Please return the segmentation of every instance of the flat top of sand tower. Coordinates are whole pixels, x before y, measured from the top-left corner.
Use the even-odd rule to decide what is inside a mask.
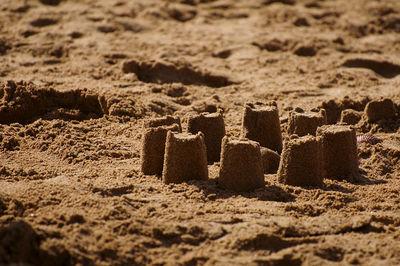
[[[193,140],[197,138],[199,134],[200,134],[202,133],[197,134],[183,133],[174,133],[174,137],[181,140]]]
[[[277,104],[275,101],[271,101],[269,102],[263,103],[259,102],[255,103],[250,103],[252,102],[245,103],[245,107],[251,108],[252,110],[257,111],[266,111],[264,110],[271,111],[277,109]]]
[[[351,126],[347,125],[326,125],[319,127],[317,130],[318,133],[329,134],[335,134],[341,132],[348,132],[353,130],[353,128]]]
[[[311,135],[307,135],[305,136],[290,138],[290,141],[288,143],[291,145],[299,145],[310,142],[314,142],[314,141],[319,138],[314,137],[316,136]]]
[[[293,115],[306,117],[311,118],[320,117],[323,115],[319,112],[314,112],[310,111],[312,112],[293,112]]]
[[[219,111],[215,112],[211,112],[213,113],[206,112],[200,113],[199,116],[203,116],[208,118],[219,117],[222,113]]]
[[[168,126],[174,124],[178,124],[180,127],[180,118],[169,115],[163,117],[146,119],[143,124],[145,128],[152,127],[164,126]]]
[[[169,130],[178,132],[179,130],[180,129],[178,124],[173,124],[169,125],[162,125],[154,127],[145,127],[144,130],[145,132],[154,131],[152,132],[156,131]]]
[[[242,139],[229,139],[229,144],[238,145],[250,145],[248,144],[255,145],[259,145],[259,143],[255,141],[250,140],[245,138],[240,138]]]
[[[220,109],[219,108],[217,112],[211,112],[213,113],[207,112],[203,112],[199,114],[194,115],[192,116],[197,116],[212,117],[217,117],[221,115],[222,114],[222,110]]]
[[[270,111],[274,111],[278,108],[275,106],[263,106],[259,105],[255,106],[247,106],[249,105],[245,106],[248,107],[252,109],[252,111],[257,112]]]
[[[222,112],[218,111],[219,112],[215,112],[211,113],[205,112],[198,114],[193,114],[188,117],[189,121],[189,123],[193,121],[195,121],[207,119],[220,119],[218,118],[222,117]]]

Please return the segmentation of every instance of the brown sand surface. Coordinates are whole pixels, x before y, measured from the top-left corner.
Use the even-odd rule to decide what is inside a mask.
[[[352,264],[377,265],[400,265],[400,1],[396,0],[154,0],[0,0],[0,265],[19,263],[26,265],[334,265]],[[145,119],[172,115],[182,117],[184,131],[187,115],[223,110],[227,136],[240,136],[244,103],[277,101],[283,138],[287,138],[289,112],[295,109],[308,111],[324,107],[329,124],[340,121],[340,111],[347,109],[363,112],[367,103],[382,97],[394,100],[395,112],[390,118],[369,122],[364,115],[355,126],[357,135],[369,133],[383,141],[359,141],[358,146],[360,177],[353,181],[324,179],[322,188],[300,187],[280,184],[276,173],[265,175],[265,187],[245,193],[227,191],[218,186],[219,163],[208,166],[210,179],[178,184],[162,184],[160,177],[143,175],[140,171],[141,138]]]

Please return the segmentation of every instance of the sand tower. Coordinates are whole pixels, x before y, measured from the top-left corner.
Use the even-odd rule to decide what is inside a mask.
[[[169,131],[167,136],[162,177],[163,182],[167,184],[170,183],[181,183],[193,179],[203,180],[208,179],[208,173],[206,149],[203,133],[200,132],[195,135],[184,133],[179,133],[179,134]]]
[[[282,137],[280,127],[280,123],[278,110],[276,102],[272,102],[266,105],[262,105],[246,104],[244,111],[242,125],[242,136],[251,140],[257,141],[263,147],[271,149],[280,153],[282,149]]]
[[[176,124],[168,126],[161,126],[153,128],[146,128],[142,138],[141,161],[141,170],[143,174],[148,175],[161,175],[163,167],[164,157],[165,144],[168,131],[179,132],[179,126]]]
[[[354,125],[358,123],[361,120],[362,116],[362,112],[357,111],[352,109],[344,109],[346,110],[342,110],[341,113],[340,123],[345,123],[349,125]]]
[[[148,175],[161,175],[162,173],[164,157],[165,145],[167,134],[168,131],[181,132],[181,123],[179,117],[165,116],[167,117],[146,120],[144,123],[144,132],[142,136],[141,161],[141,170],[143,174]]]
[[[264,187],[265,185],[263,170],[263,165],[261,157],[260,147],[259,143],[247,139],[231,140],[227,136],[222,139],[221,163],[219,181],[219,186],[234,191],[250,191],[255,189]]]
[[[352,180],[359,175],[356,138],[356,133],[354,128],[344,125],[326,125],[317,129],[317,136],[321,136],[323,151],[323,159],[324,177],[334,179],[343,179]]]
[[[220,161],[220,156],[222,139],[225,135],[225,128],[223,116],[221,111],[215,113],[204,113],[189,117],[188,124],[188,132],[195,134],[198,132],[202,132],[204,134],[205,142],[207,153],[207,159],[209,164]]]
[[[282,152],[280,164],[278,172],[278,177],[280,182],[283,183],[296,186],[323,186],[322,151],[322,146],[319,139],[310,135],[291,139],[286,141]]]
[[[304,136],[310,134],[315,136],[317,128],[320,126],[327,124],[326,112],[323,108],[318,112],[309,112],[301,113],[293,111],[294,112],[290,112],[289,119],[289,123],[288,134],[295,134],[299,136]]]
[[[390,99],[382,99],[380,100],[372,101],[367,104],[365,108],[365,112],[367,117],[368,122],[375,122],[382,119],[391,119],[395,117],[395,107],[393,101]]]

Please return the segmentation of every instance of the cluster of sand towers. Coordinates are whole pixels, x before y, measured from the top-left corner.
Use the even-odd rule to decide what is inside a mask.
[[[145,175],[161,175],[164,183],[180,183],[193,179],[208,180],[208,165],[220,161],[219,186],[234,191],[249,191],[265,186],[264,173],[278,173],[279,181],[286,184],[300,186],[322,186],[324,178],[343,179],[352,179],[358,175],[358,165],[356,135],[355,128],[345,124],[327,125],[326,112],[322,109],[318,112],[291,111],[289,118],[288,137],[283,144],[278,110],[276,102],[264,104],[245,104],[242,122],[242,138],[234,139],[225,135],[225,126],[222,112],[197,114],[188,118],[187,132],[183,133],[180,118],[171,116],[148,120],[144,123],[145,131],[142,138],[141,169]]]

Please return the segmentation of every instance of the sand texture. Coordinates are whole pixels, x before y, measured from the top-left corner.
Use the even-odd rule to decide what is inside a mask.
[[[400,265],[400,0],[48,0],[0,0],[0,265]],[[355,129],[357,145],[354,139],[327,144],[337,160],[338,168],[329,160],[333,175],[311,186],[297,180],[308,180],[303,170],[308,164],[304,158],[312,158],[317,165],[325,165],[323,157],[296,154],[301,163],[286,166],[295,183],[279,182],[277,161],[290,161],[282,151],[282,144],[313,137],[300,135],[317,132],[314,127],[325,123],[329,125],[348,123]],[[252,187],[230,189],[220,184],[220,147],[215,147],[225,133],[229,139],[260,138],[261,160],[257,165],[257,176],[262,178]],[[173,145],[167,139],[168,132],[145,138],[144,132],[173,124],[181,134],[204,132],[204,141],[179,153],[186,140]],[[297,122],[306,129],[299,131],[290,129],[290,113],[319,114],[324,109],[324,123]],[[249,111],[244,123],[245,104],[258,110],[261,105],[278,111],[279,117]],[[213,125],[192,120],[201,114],[212,116],[219,112],[224,116]],[[353,170],[336,174],[346,159],[353,160]],[[141,153],[155,160],[148,170],[155,175],[145,175],[148,160],[142,161]],[[164,168],[163,145],[168,146],[171,159]],[[311,166],[310,173],[328,172]],[[232,166],[245,165],[239,158]],[[141,147],[149,139],[149,146]]]

